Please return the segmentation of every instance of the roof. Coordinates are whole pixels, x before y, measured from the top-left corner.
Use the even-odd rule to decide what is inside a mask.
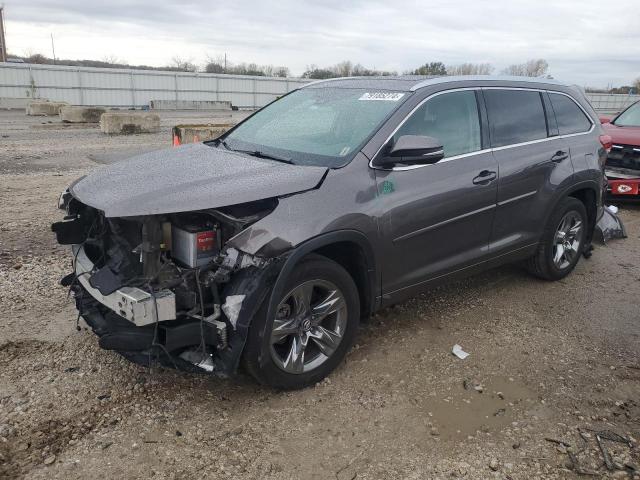
[[[411,76],[390,76],[368,77],[346,77],[315,81],[303,86],[302,88],[332,87],[333,88],[375,88],[380,90],[413,91],[436,84],[445,83],[477,81],[487,82],[532,83],[552,85],[571,86],[550,78],[482,75],[458,76]]]

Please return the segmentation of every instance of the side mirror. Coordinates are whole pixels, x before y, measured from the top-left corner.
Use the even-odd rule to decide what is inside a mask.
[[[444,158],[444,151],[441,142],[437,139],[432,137],[415,135],[404,135],[399,138],[383,156],[375,162],[376,165],[383,166],[391,166],[395,164],[431,164],[436,163]]]

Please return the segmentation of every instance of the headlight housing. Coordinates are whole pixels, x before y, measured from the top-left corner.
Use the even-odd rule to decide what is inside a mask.
[[[70,192],[68,186],[60,195],[58,201],[58,208],[66,211],[70,200],[71,200],[72,196]]]

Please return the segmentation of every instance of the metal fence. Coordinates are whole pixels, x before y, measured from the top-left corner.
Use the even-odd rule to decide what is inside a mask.
[[[620,94],[590,93],[586,93],[588,98],[595,110],[601,113],[608,113],[612,114],[620,111],[640,99],[640,95]]]
[[[278,96],[297,88],[309,80],[297,78],[283,78],[144,70],[100,68],[26,64],[0,63],[0,99],[46,98],[57,101],[65,101],[75,105],[96,105],[114,107],[143,107],[152,100],[185,101],[229,101],[235,106],[242,108],[254,108],[263,106]],[[603,113],[618,112],[635,101],[640,100],[640,95],[627,95],[588,93],[587,96],[596,110]]]
[[[57,101],[65,101],[75,105],[96,105],[114,107],[139,107],[147,105],[152,100],[187,101],[230,101],[233,106],[244,108],[261,107],[277,97],[294,89],[309,81],[303,79],[226,75],[184,72],[173,72],[146,70],[95,68],[45,65],[0,63],[0,98],[46,98]]]

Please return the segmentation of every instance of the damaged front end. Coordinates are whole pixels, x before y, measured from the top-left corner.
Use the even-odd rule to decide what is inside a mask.
[[[115,218],[106,216],[102,211],[82,203],[67,191],[61,196],[59,207],[67,211],[64,220],[51,225],[59,243],[71,246],[73,257],[73,271],[60,282],[73,293],[79,314],[99,337],[101,348],[117,351],[132,361],[147,365],[154,361],[188,371],[206,371],[224,375],[232,374],[237,369],[251,320],[260,308],[279,272],[286,254],[269,258],[249,254],[228,245],[229,240],[274,210],[279,200],[272,198],[226,207],[189,212]]]

